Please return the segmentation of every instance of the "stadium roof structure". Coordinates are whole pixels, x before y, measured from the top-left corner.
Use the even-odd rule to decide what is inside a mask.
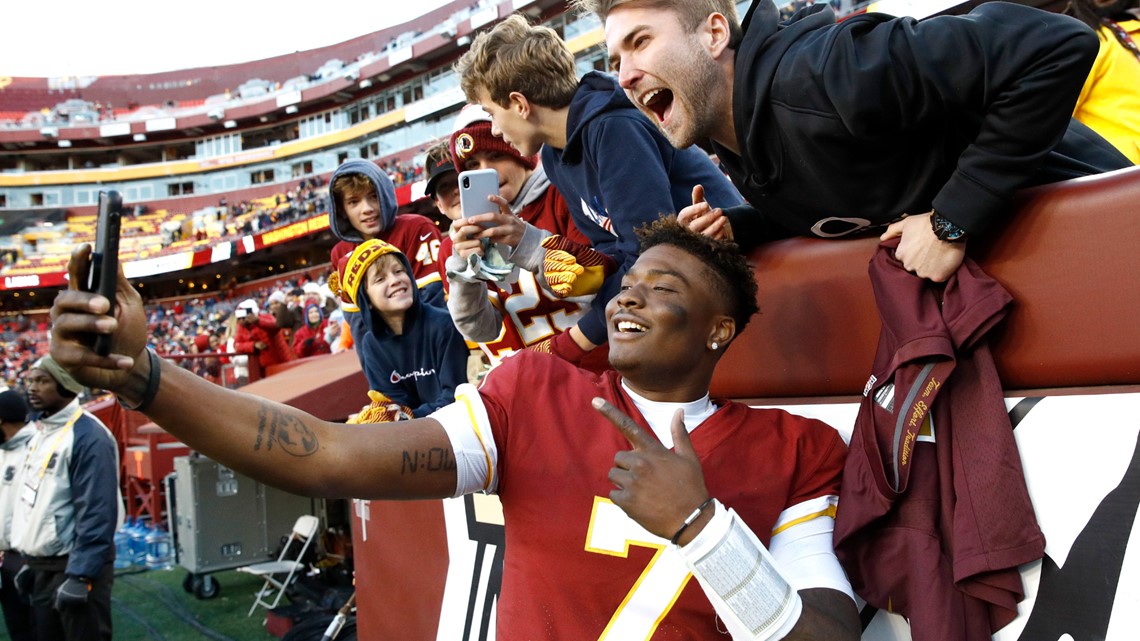
[[[456,59],[464,51],[474,32],[519,10],[537,21],[566,11],[562,0],[504,0],[473,5],[465,0],[454,0],[407,23],[325,47],[233,65],[193,68],[152,74],[55,78],[0,77],[0,148],[8,151],[59,150],[60,141],[68,141],[71,150],[94,146],[120,145],[128,147],[140,135],[151,143],[256,127],[275,120],[293,119],[359,99]],[[62,122],[50,122],[40,117],[54,110],[83,103],[104,106],[107,112],[89,114]]]

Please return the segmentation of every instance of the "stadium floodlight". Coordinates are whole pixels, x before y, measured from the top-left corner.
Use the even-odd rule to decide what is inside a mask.
[[[230,129],[234,128],[238,125],[237,124],[235,120],[226,120],[223,124],[225,129]]]
[[[212,109],[207,112],[208,117],[214,120],[219,120],[223,118],[225,114],[224,109],[219,107]]]
[[[59,132],[57,127],[44,127],[40,129],[40,134],[46,138],[54,138],[58,137]]]
[[[290,105],[286,107],[285,112],[287,114],[294,114],[298,112],[298,107],[295,105]]]

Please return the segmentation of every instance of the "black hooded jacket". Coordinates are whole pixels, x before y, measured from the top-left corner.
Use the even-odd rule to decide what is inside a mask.
[[[829,6],[816,3],[782,24],[772,0],[756,0],[744,21],[744,36],[735,57],[733,116],[741,156],[714,143],[723,167],[751,205],[728,212],[738,241],[744,246],[789,235],[841,236],[892,222],[903,215],[936,211],[976,235],[1001,216],[1014,192],[1020,188],[1130,166],[1126,158],[1088,128],[1069,117],[1099,46],[1095,34],[1076,19],[1024,6],[999,2],[986,3],[964,16],[940,16],[921,21],[875,13],[855,16],[837,24]]]

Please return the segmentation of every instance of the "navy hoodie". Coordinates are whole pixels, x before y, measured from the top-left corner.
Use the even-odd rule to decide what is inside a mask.
[[[692,203],[692,188],[698,184],[704,185],[707,201],[714,207],[733,207],[744,202],[738,191],[702,150],[696,147],[680,150],[674,148],[651,121],[630,102],[614,76],[590,71],[581,80],[569,107],[566,148],[559,150],[545,145],[541,152],[542,163],[551,182],[564,196],[576,225],[590,241],[594,248],[614,258],[619,265],[618,271],[607,280],[593,302],[591,311],[579,321],[579,328],[595,345],[607,342],[604,306],[618,290],[622,276],[637,258],[639,252],[635,229],[664,215],[676,213]]]
[[[467,381],[466,368],[469,351],[447,311],[423,302],[422,293],[412,282],[413,304],[405,313],[402,335],[395,335],[377,312],[373,310],[364,283],[359,287],[356,300],[363,331],[357,345],[360,358],[370,389],[381,392],[394,401],[411,409],[414,417],[422,417],[445,405],[452,403],[457,386]],[[410,276],[411,264],[402,253],[396,252],[388,255],[398,256]]]

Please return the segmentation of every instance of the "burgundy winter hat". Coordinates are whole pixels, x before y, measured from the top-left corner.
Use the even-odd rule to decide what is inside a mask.
[[[450,141],[451,158],[456,169],[462,169],[467,159],[479,152],[496,152],[512,157],[528,169],[534,169],[537,162],[535,156],[523,156],[507,142],[491,133],[491,117],[481,106],[471,103],[462,109],[456,119]]]

